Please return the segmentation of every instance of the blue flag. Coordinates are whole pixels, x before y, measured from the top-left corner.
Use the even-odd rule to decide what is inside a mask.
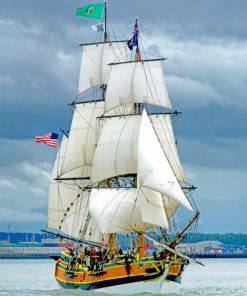
[[[127,41],[128,48],[131,50],[133,50],[134,45],[135,46],[138,46],[138,32],[135,32],[133,36],[130,40]]]

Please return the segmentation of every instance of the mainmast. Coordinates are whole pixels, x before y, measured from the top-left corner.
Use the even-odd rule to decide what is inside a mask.
[[[139,46],[139,33],[138,22],[138,18],[136,17],[135,21],[134,30],[134,34],[133,38],[135,39],[136,46],[136,50],[135,59],[136,61],[140,61],[142,60],[140,51]],[[134,112],[138,114],[141,114],[142,112],[142,103],[135,103],[134,106]]]
[[[106,1],[104,1],[104,42],[107,42],[108,41],[107,26],[107,12]],[[104,83],[101,87],[102,91],[102,100],[105,100],[106,86]]]
[[[141,61],[141,54],[139,48],[139,39],[138,41],[139,33],[138,22],[138,18],[136,17],[135,21],[134,30],[134,34],[133,39],[135,40],[136,44],[136,49],[135,60],[137,61]],[[143,258],[145,255],[145,243],[144,232],[140,232],[139,237],[139,254],[140,258]],[[134,113],[138,114],[142,114],[142,103],[134,103]],[[135,178],[137,178],[136,176]]]

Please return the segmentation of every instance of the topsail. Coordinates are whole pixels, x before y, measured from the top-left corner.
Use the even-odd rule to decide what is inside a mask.
[[[108,111],[119,106],[130,103],[147,103],[171,109],[171,105],[168,94],[163,71],[163,59],[156,60],[149,60],[117,63],[110,64],[111,68],[109,76],[108,85],[106,95],[106,111]]]
[[[108,64],[113,62],[126,61],[127,59],[127,46],[125,41],[119,41],[115,42],[106,42],[90,44],[86,44],[82,45],[82,56],[79,79],[78,95],[94,87],[101,85],[106,85],[108,80],[109,72],[109,68]],[[85,71],[83,70],[88,69]]]

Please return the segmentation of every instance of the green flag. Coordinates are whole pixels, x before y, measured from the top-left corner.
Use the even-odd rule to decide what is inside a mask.
[[[103,15],[104,7],[104,3],[97,3],[89,5],[88,5],[78,8],[77,8],[76,12],[76,16],[81,16],[98,19],[102,19]]]

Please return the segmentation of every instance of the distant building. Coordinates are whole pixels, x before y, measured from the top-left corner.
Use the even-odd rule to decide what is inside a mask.
[[[202,242],[192,243],[182,243],[177,246],[176,249],[179,252],[187,254],[196,254],[215,253],[222,253],[223,247],[223,243],[222,243],[219,241],[200,241]]]

